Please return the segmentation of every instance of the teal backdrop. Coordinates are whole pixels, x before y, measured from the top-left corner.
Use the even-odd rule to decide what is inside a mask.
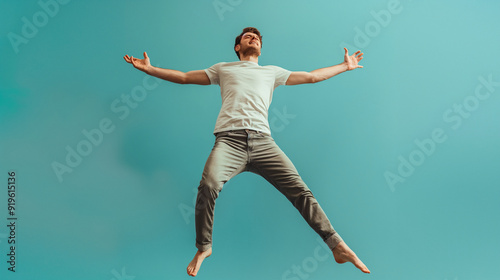
[[[148,77],[123,60],[125,53],[140,58],[145,50],[155,66],[183,71],[205,69],[218,62],[238,60],[233,50],[234,38],[247,26],[259,27],[264,39],[259,65],[276,65],[292,71],[309,71],[343,62],[344,46],[351,52],[364,51],[363,68],[344,73],[317,84],[277,87],[268,113],[273,137],[293,162],[341,236],[373,273],[365,275],[350,264],[338,265],[292,205],[264,179],[246,171],[230,180],[219,195],[215,212],[213,255],[203,263],[197,279],[383,279],[432,280],[498,279],[500,192],[500,59],[496,52],[500,49],[498,1],[420,1],[414,0],[338,1],[191,0],[183,1],[3,1],[0,5],[1,62],[0,67],[0,279],[91,279],[118,280],[189,279],[185,269],[195,253],[194,199],[204,165],[215,141],[213,130],[221,103],[219,86],[180,85]]]

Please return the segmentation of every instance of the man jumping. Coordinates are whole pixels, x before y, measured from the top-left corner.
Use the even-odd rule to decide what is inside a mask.
[[[293,204],[313,230],[321,237],[331,250],[337,263],[351,262],[364,273],[371,272],[348,246],[334,229],[326,215],[290,160],[278,146],[272,137],[268,121],[268,109],[272,100],[272,95],[275,88],[281,85],[294,85],[324,81],[343,72],[364,67],[358,64],[363,54],[360,50],[349,56],[345,47],[344,63],[308,72],[292,72],[277,66],[262,66],[258,64],[258,58],[261,54],[262,36],[256,28],[246,27],[235,40],[234,50],[240,61],[234,62],[221,62],[203,70],[184,72],[152,66],[146,52],[142,60],[125,54],[124,59],[138,69],[152,76],[179,84],[195,84],[202,85],[219,84],[221,89],[222,104],[214,130],[215,141],[214,146],[205,164],[198,190],[195,209],[196,245],[198,250],[187,268],[187,273],[192,276],[196,276],[204,259],[212,254],[212,234],[215,202],[224,184],[239,173],[250,171],[263,177],[285,196]]]

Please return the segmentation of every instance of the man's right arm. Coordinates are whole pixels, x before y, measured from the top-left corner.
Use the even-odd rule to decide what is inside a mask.
[[[161,68],[153,66],[150,66],[145,72],[150,75],[173,83],[182,84],[210,85],[210,80],[204,70],[200,70],[190,71],[185,73],[181,71]]]
[[[204,70],[198,70],[186,72],[186,73],[181,71],[156,67],[151,65],[149,58],[146,52],[144,52],[144,59],[138,59],[131,56],[125,55],[124,58],[127,62],[132,64],[136,68],[152,76],[172,82],[182,84],[190,84],[209,85],[211,84],[210,80],[208,76]]]
[[[179,70],[166,69],[153,66],[149,66],[145,72],[150,75],[161,79],[180,84],[190,84],[207,85],[211,84],[209,79],[207,75],[204,70],[198,70],[186,72],[178,71]]]

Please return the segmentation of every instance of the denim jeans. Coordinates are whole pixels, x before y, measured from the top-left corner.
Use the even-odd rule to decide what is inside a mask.
[[[250,171],[263,177],[287,198],[300,213],[309,225],[324,241],[332,251],[339,242],[343,241],[339,234],[335,231],[326,215],[308,187],[303,181],[292,162],[278,146],[270,134],[244,129],[242,130],[226,131],[215,134],[215,144],[206,162],[198,189],[195,209],[196,247],[201,251],[205,251],[212,247],[212,231],[213,227],[215,202],[225,183],[241,172]]]

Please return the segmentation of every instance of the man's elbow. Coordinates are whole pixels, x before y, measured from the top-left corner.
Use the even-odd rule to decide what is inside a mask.
[[[317,75],[313,74],[311,74],[311,77],[309,83],[316,83],[320,82],[324,80],[325,79]]]
[[[189,84],[190,82],[189,83],[188,75],[185,73],[183,73],[178,79],[177,83],[180,84]]]

